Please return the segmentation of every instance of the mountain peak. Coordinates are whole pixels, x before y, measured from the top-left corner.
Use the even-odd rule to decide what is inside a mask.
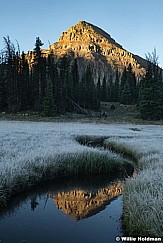
[[[73,41],[84,41],[91,42],[95,44],[102,43],[109,43],[114,45],[120,48],[122,48],[122,46],[115,42],[115,41],[110,35],[100,28],[94,25],[83,20],[81,20],[75,25],[71,27],[65,32],[63,32],[63,33],[59,39],[59,41],[68,41],[66,40]]]
[[[138,78],[144,75],[145,60],[133,54],[126,50],[111,37],[110,35],[100,28],[94,25],[83,20],[81,20],[75,25],[70,27],[67,31],[63,32],[61,36],[58,41],[50,46],[49,49],[54,52],[57,58],[69,53],[73,52],[75,57],[77,57],[81,65],[81,70],[90,63],[95,67],[94,69],[97,74],[97,79],[100,72],[104,75],[109,78],[110,73],[114,73],[117,69],[121,74],[126,66],[126,69],[131,62],[133,70]]]

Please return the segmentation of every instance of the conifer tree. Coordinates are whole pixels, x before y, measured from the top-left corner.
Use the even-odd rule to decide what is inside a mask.
[[[101,100],[106,102],[108,98],[107,93],[107,88],[106,77],[104,76],[103,78],[101,92]]]
[[[6,92],[5,81],[5,77],[3,64],[3,60],[0,60],[0,111],[3,111],[5,108],[7,104],[6,103]]]
[[[56,109],[56,113],[60,113],[60,84],[61,86],[60,82],[58,70],[59,69],[58,65],[55,61],[54,58],[53,53],[51,53],[48,55],[47,62],[47,75],[50,79],[52,83],[53,91],[53,96],[54,102]]]
[[[114,101],[118,101],[119,99],[119,75],[118,70],[116,70],[116,74],[114,86],[114,92],[115,90],[114,95]]]
[[[20,66],[19,81],[19,88],[21,104],[21,110],[25,110],[29,108],[30,106],[31,90],[29,76],[29,66],[27,60],[25,59],[25,55],[23,51],[22,53],[20,62]]]
[[[11,41],[9,37],[9,36],[5,37],[4,36],[5,48],[5,67],[6,65],[5,72],[6,91],[6,93],[8,109],[11,112],[15,112],[19,111],[21,107],[20,105],[19,92],[18,87],[19,89],[18,82],[19,63],[19,58],[18,52],[16,52],[14,44]]]
[[[86,88],[87,90],[86,83],[85,73],[84,73],[81,79],[80,84],[80,94],[79,99],[80,105],[84,108],[86,108],[87,100],[87,92]]]
[[[162,116],[162,105],[163,107],[162,100],[162,78],[160,75],[160,73],[157,60],[158,60],[158,58],[156,54],[156,49],[152,54],[148,54],[147,56],[148,66],[145,77],[141,80],[140,91],[140,104],[139,102],[140,108],[140,114],[142,119],[146,119],[157,120],[161,118]]]
[[[132,69],[131,63],[130,63],[127,69],[127,77],[126,81],[128,82],[130,91],[131,99],[130,104],[135,104],[137,101],[137,95],[136,91],[137,93],[136,83],[136,79],[135,74]]]
[[[32,82],[33,86],[32,89],[33,93],[32,93],[34,101],[34,106],[37,110],[41,110],[43,96],[42,87],[42,81],[44,80],[45,83],[45,80],[46,74],[43,74],[44,67],[43,63],[45,64],[43,56],[42,58],[41,47],[43,44],[39,37],[36,38],[36,39],[34,51],[34,63],[32,69]],[[44,79],[43,78],[44,75]]]
[[[47,81],[47,85],[46,87],[44,99],[43,106],[43,115],[49,117],[54,116],[56,109],[55,105],[54,104],[53,93],[53,89],[51,80],[50,77]]]
[[[86,83],[86,98],[87,108],[97,108],[97,99],[96,92],[95,83],[94,83],[92,70],[90,65],[88,65],[86,71],[85,75]]]
[[[80,104],[85,108],[92,109],[90,108],[96,109],[98,108],[97,95],[95,84],[93,79],[92,70],[90,65],[88,65],[84,74],[81,80],[80,85],[81,96],[80,97]]]
[[[122,74],[121,79],[119,90],[119,98],[121,101],[121,95],[125,85],[127,78],[127,71],[126,67],[125,67]]]
[[[130,87],[128,82],[126,82],[122,91],[121,96],[120,102],[123,104],[128,105],[130,105],[132,101],[132,95],[131,97]]]
[[[124,103],[123,102],[123,100],[126,100],[126,97],[123,97],[124,93],[126,95],[127,93],[125,92],[128,92],[129,96],[127,104],[132,105],[130,104],[135,104],[137,101],[137,89],[135,73],[133,72],[131,64],[130,63],[127,69],[125,68],[122,74],[120,86],[120,90],[119,95],[120,102]],[[129,91],[128,89],[129,86]],[[126,84],[127,82],[127,86]]]
[[[107,89],[107,101],[111,102],[112,101],[114,100],[114,91],[113,78],[111,74],[109,80],[109,81]]]
[[[101,85],[100,76],[99,76],[96,89],[97,95],[97,100],[98,106],[100,106],[101,94]]]
[[[68,102],[67,98],[68,94],[68,90],[69,74],[69,62],[68,57],[69,56],[65,55],[64,56],[60,58],[59,69],[58,89],[59,103],[58,105],[59,113],[64,114],[68,106]]]
[[[79,77],[78,68],[77,59],[75,58],[72,64],[71,68],[70,72],[71,70],[70,79],[73,81],[69,83],[69,87],[70,85],[69,89],[71,93],[71,96],[70,97],[76,102],[80,101],[79,100]]]

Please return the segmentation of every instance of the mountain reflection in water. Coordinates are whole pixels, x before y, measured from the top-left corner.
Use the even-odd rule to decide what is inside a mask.
[[[108,185],[109,186],[96,190],[98,191],[89,191],[80,189],[72,190],[65,192],[60,192],[56,194],[51,194],[49,195],[53,200],[58,209],[59,209],[63,212],[68,215],[70,215],[73,220],[77,221],[95,214],[105,208],[106,205],[110,203],[110,201],[121,194],[122,188],[122,183],[120,182],[116,182],[116,183]]]
[[[93,175],[85,177],[65,178],[60,178],[51,182],[47,182],[21,194],[14,197],[9,204],[7,208],[0,212],[0,220],[2,215],[4,217],[16,212],[22,204],[26,203],[26,201],[30,202],[31,210],[35,212],[35,209],[39,207],[39,201],[44,200],[43,210],[45,210],[49,200],[52,199],[57,208],[67,215],[71,216],[72,219],[76,221],[89,217],[95,214],[104,209],[106,205],[110,204],[110,202],[121,194],[122,190],[122,178],[117,179],[115,180],[111,177],[104,175]]]
[[[14,197],[7,207],[0,215],[0,239],[2,243],[25,242],[36,243],[57,242],[61,243],[68,242],[74,243],[79,242],[87,242],[91,243],[106,242],[115,242],[115,237],[122,235],[122,231],[120,227],[121,213],[121,197],[119,197],[122,191],[122,183],[120,178],[115,180],[104,175],[97,176],[90,176],[79,178],[64,178],[58,179],[52,182],[48,182],[22,194]]]

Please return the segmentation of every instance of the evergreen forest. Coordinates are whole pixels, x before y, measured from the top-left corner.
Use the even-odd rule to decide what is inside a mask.
[[[122,74],[117,69],[113,76],[113,72],[109,74],[109,81],[105,77],[99,77],[97,83],[93,78],[93,73],[92,66],[88,65],[80,78],[78,66],[78,60],[74,57],[73,53],[60,57],[57,61],[52,51],[46,57],[42,55],[41,48],[43,44],[39,37],[37,37],[33,51],[34,55],[32,66],[28,61],[24,52],[20,53],[20,50],[18,42],[16,48],[8,36],[4,38],[4,47],[0,55],[0,112],[8,112],[13,113],[23,111],[35,111],[45,116],[54,116],[58,114],[63,114],[67,112],[73,112],[75,108],[74,104],[83,109],[100,111],[100,101],[109,102],[119,102],[125,105],[138,105],[141,119],[157,120],[163,118],[163,90],[162,69],[159,68],[157,61],[156,51],[147,55],[147,68],[145,76],[140,80],[137,79],[130,63],[124,70]]]

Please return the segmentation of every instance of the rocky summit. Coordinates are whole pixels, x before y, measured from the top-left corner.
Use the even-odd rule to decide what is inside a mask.
[[[126,50],[119,44],[107,33],[98,27],[85,21],[81,21],[74,26],[70,27],[67,31],[63,32],[61,36],[57,42],[49,46],[48,50],[42,50],[43,55],[47,55],[52,52],[57,59],[66,54],[70,54],[78,60],[79,74],[82,74],[85,67],[89,64],[93,66],[94,78],[97,82],[98,77],[105,75],[108,80],[111,74],[113,77],[117,69],[120,73],[131,63],[132,68],[136,75],[138,79],[144,74],[146,65],[146,60]],[[32,62],[32,58],[33,56],[31,50],[27,54],[28,61]]]

